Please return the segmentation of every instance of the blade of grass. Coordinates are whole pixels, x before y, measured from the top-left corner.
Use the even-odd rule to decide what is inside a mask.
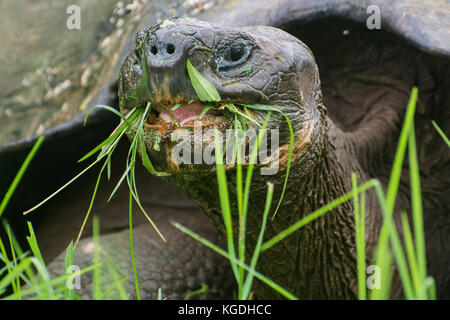
[[[44,136],[41,136],[36,142],[24,161],[10,186],[7,191],[0,205],[0,219],[2,215],[14,192],[22,178],[26,170],[34,156],[40,147],[44,139]]]
[[[120,117],[123,122],[125,122],[129,127],[130,125],[130,123],[126,116],[125,116],[114,108],[106,105],[97,105],[93,107],[87,112],[87,113],[85,117],[84,124],[85,126],[89,115],[95,108],[102,108],[107,110],[113,113],[119,117]]]
[[[388,249],[388,241],[390,236],[389,232],[388,221],[392,217],[394,209],[395,201],[400,181],[403,163],[410,130],[414,120],[414,116],[418,93],[417,87],[413,87],[407,108],[405,117],[401,131],[399,141],[395,155],[392,169],[386,194],[386,209],[383,213],[387,219],[383,223],[379,236],[378,245],[376,251],[375,265],[381,266],[386,264],[381,261],[386,258],[386,253]],[[405,291],[405,295],[410,296],[412,295],[410,283],[402,283],[406,286]],[[378,299],[383,299],[388,297],[381,297],[378,290],[372,290],[372,297]],[[408,278],[406,274],[403,275],[403,282]],[[381,283],[382,287],[388,285]],[[395,233],[395,229],[390,228]],[[399,255],[397,258],[401,258]]]
[[[74,257],[73,246],[73,242],[72,240],[66,249],[65,262],[65,272],[74,265]],[[74,292],[74,288],[66,285],[64,287],[64,299],[67,300],[74,300],[75,293]]]
[[[118,280],[114,282],[114,284],[104,292],[100,298],[100,300],[102,300],[112,291],[117,288],[122,288],[121,295],[121,300],[126,300],[127,297],[122,295],[123,294],[123,290],[122,283],[128,280],[128,277],[124,277],[124,278]]]
[[[77,162],[81,162],[87,159],[105,146],[104,150],[108,151],[110,148],[109,144],[111,144],[115,142],[117,138],[121,138],[126,129],[131,127],[127,123],[132,123],[139,114],[139,110],[135,108],[128,113],[127,118],[128,122],[121,122],[116,128],[110,136],[90,151]],[[105,152],[103,152],[97,157],[100,158],[103,156]]]
[[[130,279],[127,277],[125,277],[121,279],[119,278],[119,274],[114,265],[107,254],[105,253],[103,256],[105,262],[110,274],[112,275],[114,283],[115,284],[102,294],[102,298],[108,294],[110,292],[116,288],[118,290],[120,297],[121,300],[129,300],[128,295],[122,284],[124,282]]]
[[[10,249],[12,260],[13,268],[16,268],[18,263],[16,256],[13,242],[10,228],[8,224],[4,221],[2,221],[8,237],[8,241],[10,245]],[[12,283],[12,287],[14,292],[19,294],[20,296],[20,280],[18,276]]]
[[[374,186],[376,192],[383,216],[383,226],[386,226],[386,231],[391,241],[392,249],[395,260],[398,268],[398,272],[401,280],[406,299],[413,299],[414,295],[413,288],[408,268],[400,238],[397,232],[395,224],[392,217],[392,212],[389,212],[387,201],[384,195],[380,181],[376,180]],[[385,267],[386,263],[382,261],[386,258],[386,252],[385,250],[381,264],[375,263],[379,266],[381,265]],[[378,290],[372,290],[372,294],[373,298],[378,298],[377,294]],[[382,254],[379,252],[380,244],[380,238],[377,250],[377,258]],[[381,286],[391,284],[383,284],[382,282]],[[384,273],[384,270],[379,271]]]
[[[254,272],[261,250],[261,246],[263,241],[264,233],[266,229],[266,225],[269,212],[272,201],[273,191],[274,187],[272,183],[268,183],[268,187],[265,204],[265,208],[263,214],[262,224],[260,230],[260,231],[256,245],[253,254],[250,265],[250,270],[251,270],[248,274],[243,287],[242,299],[248,299],[250,292],[254,276],[253,272]]]
[[[412,235],[407,216],[406,212],[402,212],[401,216],[403,235],[405,247],[411,274],[415,293],[415,297],[419,299],[423,299],[425,297],[419,297],[418,294],[420,292],[422,284],[421,275],[418,268],[416,255],[415,252]]]
[[[222,214],[225,227],[226,236],[227,240],[228,251],[230,255],[235,258],[236,254],[235,249],[233,234],[233,230],[231,212],[228,190],[227,184],[227,180],[224,166],[223,161],[223,157],[221,148],[219,144],[218,130],[219,129],[215,128],[215,144],[216,166],[216,173],[218,182],[218,186],[219,196]],[[239,281],[239,274],[236,262],[231,262],[232,269],[237,281]]]
[[[187,69],[189,77],[190,77],[191,83],[200,101],[209,102],[217,102],[221,100],[220,94],[214,86],[192,65],[189,59],[187,61]]]
[[[240,115],[241,116],[255,124],[256,126],[261,127],[261,125],[254,119],[245,114],[240,111],[239,110],[234,104],[231,103],[223,105],[231,112],[231,113]]]
[[[290,138],[288,156],[288,161],[286,167],[286,171],[285,178],[281,195],[276,208],[273,214],[272,219],[274,219],[281,205],[286,189],[289,176],[292,158],[294,141],[294,134],[293,130],[292,125],[288,117],[284,115],[285,118],[288,124],[289,129],[290,133]]]
[[[209,110],[213,108],[211,105],[206,105],[206,107],[205,105],[199,115],[199,119],[202,119],[203,117],[208,111]]]
[[[421,282],[424,282],[427,274],[426,261],[426,255],[424,234],[423,217],[422,199],[421,195],[420,176],[416,145],[414,124],[411,125],[408,142],[408,151],[410,179],[411,193],[411,200],[412,218],[414,231],[415,247],[418,265],[418,270],[420,273]]]
[[[356,245],[357,259],[357,267],[358,289],[358,300],[366,300],[366,277],[365,254],[365,250],[364,225],[363,208],[360,212],[359,199],[357,189],[357,178],[355,173],[353,171],[352,176],[353,196],[354,210],[355,232]],[[364,193],[361,194],[364,195]]]
[[[282,191],[278,202],[275,210],[271,218],[274,219],[281,205],[286,189],[291,165],[293,150],[294,140],[295,138],[292,125],[290,120],[287,115],[286,115],[280,110],[278,108],[271,105],[261,104],[244,104],[245,107],[257,110],[264,111],[269,111],[281,113],[284,117],[288,125],[290,136],[288,156],[288,159],[286,167],[286,173]]]
[[[257,271],[253,270],[248,266],[240,261],[230,254],[206,239],[178,223],[176,222],[172,222],[172,225],[201,243],[228,259],[235,264],[241,266],[261,281],[288,299],[293,300],[299,299],[297,297],[285,289],[281,286]]]
[[[135,259],[135,257],[133,239],[133,224],[132,220],[133,208],[133,198],[131,190],[130,189],[129,200],[129,231],[130,251],[132,264],[134,279],[135,288],[136,292],[137,300],[141,300],[139,287],[137,273]]]
[[[435,128],[445,142],[448,146],[449,148],[450,146],[450,141],[443,131],[437,124],[435,121],[432,121],[432,123]]]
[[[23,211],[23,215],[26,215],[31,212],[35,210],[51,199],[67,187],[81,176],[90,169],[98,163],[102,158],[100,158],[95,161],[86,168],[81,172],[64,185],[52,194],[46,198],[38,204],[32,208],[24,212]]]
[[[297,231],[304,226],[325,214],[349,200],[353,197],[354,190],[343,195],[320,208],[314,211],[310,214],[303,218],[298,221],[282,231],[272,238],[264,243],[261,250],[263,251],[267,250],[290,235]],[[357,188],[357,192],[360,193],[369,189],[373,187],[376,180],[369,180]]]
[[[45,284],[39,284],[28,289],[25,289],[21,292],[22,296],[25,296],[36,293],[36,291],[43,289],[44,287],[48,285],[48,284],[43,283]],[[49,285],[53,286],[63,282],[65,283],[69,277],[72,277],[72,274],[66,274],[57,278],[50,280]],[[81,275],[88,272],[92,270],[97,266],[93,265],[83,269],[80,271],[80,275]],[[12,294],[4,298],[4,300],[9,300],[16,299],[20,297],[16,294]],[[32,262],[28,258],[20,262],[29,266]],[[21,266],[22,271],[18,271],[19,273],[23,271],[22,267]],[[4,281],[4,277],[0,282]],[[2,285],[3,284],[0,284],[0,289]],[[25,269],[26,267],[27,266],[23,267]]]
[[[98,301],[101,297],[101,264],[100,253],[99,232],[99,224],[98,217],[94,215],[93,220],[93,241],[94,245],[93,254],[93,263],[97,266],[93,271],[93,299]]]
[[[177,103],[174,107],[171,108],[171,111],[174,111],[178,109],[182,104],[181,103]]]
[[[242,202],[242,210],[239,214],[239,229],[238,248],[238,252],[239,260],[244,263],[245,261],[245,256],[246,238],[245,234],[246,230],[246,224],[248,208],[249,199],[251,183],[253,172],[254,166],[260,147],[260,143],[265,133],[265,129],[269,120],[271,116],[271,112],[269,111],[260,131],[259,132],[251,153],[248,166],[247,171]],[[240,280],[238,281],[239,289],[238,296],[242,299],[244,292],[241,290],[245,288],[241,286],[245,283],[243,283],[243,269],[242,266],[239,270]],[[238,146],[238,159],[240,159],[240,153],[241,149]],[[241,178],[240,184],[242,184],[242,180]]]

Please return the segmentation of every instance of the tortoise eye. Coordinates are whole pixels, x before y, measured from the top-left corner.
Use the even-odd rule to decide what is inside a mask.
[[[233,44],[218,54],[216,60],[219,70],[229,69],[233,67],[240,65],[245,62],[250,54],[251,50],[250,46],[243,42],[239,42]]]
[[[225,60],[231,62],[236,62],[240,60],[243,56],[245,52],[245,50],[243,46],[233,46],[228,50],[226,51]]]

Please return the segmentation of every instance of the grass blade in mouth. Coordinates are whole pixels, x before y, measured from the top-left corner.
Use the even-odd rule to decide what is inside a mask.
[[[177,103],[174,107],[171,108],[171,111],[176,111],[182,104],[181,103]]]
[[[200,101],[209,102],[217,102],[221,100],[220,94],[219,93],[212,83],[207,80],[191,63],[189,59],[187,61],[187,69],[189,77],[190,77],[191,83]]]
[[[202,119],[205,114],[211,109],[214,108],[210,105],[206,105],[202,110],[200,114],[199,115],[199,119]]]
[[[246,114],[245,114],[238,110],[238,109],[233,103],[229,103],[224,105],[230,112],[234,114],[238,114],[248,120],[254,123],[256,126],[261,127],[261,125],[255,120]]]

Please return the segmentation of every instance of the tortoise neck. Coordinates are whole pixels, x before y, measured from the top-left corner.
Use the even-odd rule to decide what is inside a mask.
[[[300,298],[356,298],[356,288],[350,284],[355,283],[356,269],[356,261],[354,239],[354,223],[351,203],[347,202],[317,219],[261,254],[258,266],[258,270],[280,284]],[[282,203],[274,219],[268,218],[264,239],[269,239],[309,214],[347,192],[351,190],[351,171],[356,169],[356,164],[350,163],[346,148],[336,147],[333,142],[334,133],[330,135],[319,132],[331,132],[320,127],[307,154],[314,154],[314,159],[307,158],[298,159],[292,165],[286,190]],[[216,173],[213,173],[166,178],[183,191],[188,197],[196,201],[222,235],[226,236],[218,193]],[[272,176],[263,176],[254,173],[251,186],[246,226],[247,256],[249,260],[257,241],[262,222],[268,182],[274,183],[275,187],[270,218],[280,197],[286,171],[283,170]],[[236,192],[236,172],[228,169],[227,173],[235,240],[237,241],[239,226]],[[263,285],[256,285],[256,293],[259,298],[277,298],[277,293]],[[326,289],[319,290],[318,286],[325,283]]]

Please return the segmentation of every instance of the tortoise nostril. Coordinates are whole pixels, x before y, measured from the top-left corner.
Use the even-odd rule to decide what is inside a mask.
[[[173,54],[175,51],[175,46],[172,44],[168,44],[166,50],[167,48],[167,53],[169,54]]]
[[[150,49],[150,52],[154,55],[156,55],[158,52],[158,50],[156,46],[152,46]]]

